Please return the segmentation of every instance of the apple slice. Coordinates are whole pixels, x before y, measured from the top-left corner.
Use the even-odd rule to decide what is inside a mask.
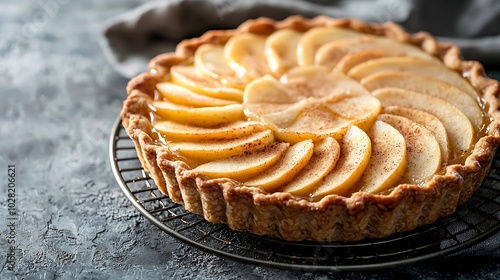
[[[363,36],[364,34],[341,28],[335,27],[317,27],[311,29],[305,33],[300,40],[297,49],[297,60],[299,65],[313,65],[315,61],[315,56],[318,49],[322,46],[329,42],[337,40],[351,38],[355,38]]]
[[[171,150],[198,162],[206,162],[223,158],[227,158],[233,156],[245,153],[251,151],[261,149],[271,144],[274,140],[274,135],[271,130],[268,130],[260,132],[244,137],[225,141],[217,140],[211,140],[191,142],[174,142],[168,143],[168,146]]]
[[[169,141],[184,140],[196,140],[200,141],[211,140],[216,140],[233,139],[246,136],[258,132],[263,131],[265,127],[264,125],[258,122],[246,121],[238,121],[220,126],[209,128],[189,125],[171,121],[157,121],[153,126],[156,131],[164,136]]]
[[[292,69],[283,75],[280,80],[293,94],[291,95],[299,96],[302,98],[319,98],[337,96],[341,98],[347,94],[352,96],[362,94],[369,95],[368,91],[356,81],[349,77],[341,73],[334,73],[329,69],[323,66],[300,66]]]
[[[424,127],[404,117],[387,114],[381,114],[378,119],[389,124],[398,130],[403,136],[405,140],[407,153],[407,166],[405,174],[406,180],[413,184],[420,184],[440,169],[441,165],[441,154],[439,144],[431,132]]]
[[[278,162],[288,148],[290,143],[276,143],[268,146],[261,150],[255,150],[251,152],[245,152],[244,154],[233,156],[229,158],[213,161],[200,165],[192,170],[204,173],[207,176],[214,178],[228,178],[240,181],[245,181],[267,170]]]
[[[267,192],[271,192],[275,191],[277,187],[284,185],[294,178],[297,173],[304,168],[313,154],[314,146],[312,140],[306,140],[295,144],[290,147],[280,161],[263,173],[245,183],[245,185],[259,187]]]
[[[170,68],[171,80],[175,83],[183,86],[193,91],[212,97],[223,99],[227,99],[241,102],[242,98],[242,91],[239,89],[228,87],[218,80],[212,78],[202,73],[193,66],[174,65]]]
[[[338,143],[335,139],[328,137],[315,145],[314,152],[306,166],[295,176],[294,180],[285,186],[281,191],[301,196],[308,196],[314,189],[315,185],[323,179],[334,167],[339,158],[340,147]]]
[[[301,102],[297,103],[282,111],[263,116],[264,121],[275,131],[277,138],[293,143],[296,143],[304,140],[311,139],[314,141],[318,141],[328,136],[337,139],[341,139],[345,134],[349,126],[353,121],[333,114],[329,108],[319,103],[308,100],[304,100]]]
[[[365,129],[369,129],[375,120],[380,110],[380,103],[376,103],[379,107],[370,108],[371,111],[367,111],[355,119],[348,119],[332,112],[335,103],[328,106],[307,100],[302,101],[304,102],[297,103],[283,111],[267,115],[263,117],[264,121],[275,131],[277,138],[294,143],[302,141],[306,139],[313,139],[313,141],[318,141],[326,137],[331,137],[338,140],[343,138],[350,126],[355,125]],[[361,101],[366,99],[357,99]]]
[[[477,131],[482,126],[483,120],[483,114],[478,102],[467,93],[448,83],[426,76],[415,73],[407,73],[379,72],[362,79],[361,83],[369,90],[371,91],[382,88],[399,88],[426,94],[443,99],[463,112],[470,120],[476,129]]]
[[[372,94],[379,99],[384,107],[393,106],[399,106],[424,111],[437,117],[443,124],[448,134],[452,154],[450,155],[452,159],[459,158],[469,152],[475,139],[473,126],[465,114],[449,103],[439,98],[428,95],[400,89],[390,88],[375,90]]]
[[[349,94],[345,94],[344,98],[340,98],[324,99],[324,104],[330,109],[333,114],[340,116],[344,118],[353,120],[356,123],[362,123],[366,119],[373,119],[377,116],[381,109],[381,105],[378,99],[369,94],[365,95],[353,96]],[[370,127],[373,121],[373,120],[369,121],[368,127]]]
[[[180,105],[165,101],[153,101],[151,104],[158,115],[167,120],[198,126],[207,127],[211,127],[244,119],[243,108],[242,104],[232,104],[224,106],[210,107],[201,107],[199,108]]]
[[[315,65],[327,66],[327,67],[331,68],[335,67],[338,63],[344,56],[348,54],[353,53],[367,49],[368,47],[367,43],[374,40],[367,37],[361,37],[357,38],[353,38],[337,40],[332,42],[327,43],[321,46],[317,51],[315,55]]]
[[[402,134],[392,126],[382,121],[376,121],[372,127],[368,132],[371,142],[372,148],[370,160],[357,184],[359,185],[360,191],[372,193],[378,193],[389,188],[398,182],[403,178],[407,163],[406,146],[405,140]]]
[[[309,100],[303,100],[294,104],[289,104],[281,110],[270,111],[266,114],[260,117],[264,122],[274,127],[285,129],[293,126],[299,116],[309,110],[308,108],[314,107],[314,103]],[[274,107],[273,104],[265,104],[270,108]],[[311,128],[315,126],[312,124]],[[319,111],[318,114],[322,114]]]
[[[258,121],[263,121],[263,116],[286,110],[296,102],[298,97],[290,95],[287,89],[272,76],[267,75],[249,83],[244,92],[244,98],[243,105],[245,114],[251,119]]]
[[[266,74],[270,73],[264,53],[265,49],[265,37],[250,33],[244,33],[232,37],[226,44],[224,48],[224,56],[230,67],[236,72],[237,76],[251,80],[261,77]]]
[[[443,162],[447,162],[450,151],[448,136],[445,128],[442,122],[435,116],[423,111],[403,107],[395,106],[390,106],[383,109],[383,113],[395,115],[399,116],[404,117],[423,126],[431,132],[434,136],[438,142],[441,150],[441,157]]]
[[[475,90],[466,79],[456,72],[440,64],[433,61],[427,61],[411,57],[386,57],[372,60],[361,64],[353,68],[349,71],[348,75],[359,81],[363,78],[375,73],[382,72],[407,72],[416,73],[432,77],[436,79],[441,80],[457,87],[467,93],[473,98],[477,98],[477,94]]]
[[[365,50],[345,55],[336,65],[333,71],[342,73],[346,74],[353,68],[358,65],[368,61],[386,57],[397,57],[404,56],[404,54],[396,51],[390,50],[383,50]]]
[[[317,65],[323,65],[331,67],[335,67],[340,62],[342,58],[349,54],[367,50],[381,50],[413,57],[419,58],[424,60],[437,61],[437,59],[418,48],[418,47],[407,44],[400,43],[394,40],[385,38],[381,38],[373,36],[361,37],[363,38],[348,39],[331,42],[324,45],[317,51],[315,61]]]
[[[288,89],[272,77],[267,76],[255,80],[250,83],[245,90],[244,95],[244,104],[245,114],[251,119],[264,122],[270,126],[276,133],[277,137],[281,140],[297,143],[309,139],[316,141],[332,135],[341,138],[346,127],[340,128],[337,126],[345,126],[350,121],[343,118],[333,115],[330,109],[320,104],[319,100],[309,99],[298,100],[305,97],[291,95]]]
[[[269,68],[277,76],[281,76],[286,70],[296,66],[297,64],[297,58],[296,49],[302,35],[302,33],[291,29],[283,29],[273,33],[266,39],[265,46],[265,54]]]
[[[295,68],[282,76],[282,85],[275,79],[269,76],[257,79],[250,83],[244,91],[244,106],[245,114],[251,119],[264,122],[275,131],[278,139],[295,143],[308,139],[318,141],[328,136],[337,139],[341,139],[350,125],[356,125],[368,129],[372,124],[381,109],[380,102],[355,81],[339,73],[331,73],[325,67],[306,66]]]
[[[254,80],[248,84],[244,91],[244,104],[257,103],[262,103],[285,104],[292,103],[301,100],[298,98],[290,94],[288,89],[282,84],[272,76],[267,75],[265,76]]]
[[[157,83],[156,87],[161,94],[161,95],[165,97],[171,101],[177,104],[199,107],[222,106],[237,103],[234,101],[228,100],[210,97],[208,96],[196,93],[184,87],[168,82]]]
[[[340,156],[334,168],[329,175],[325,177],[317,189],[312,192],[312,196],[316,197],[320,197],[331,194],[347,195],[352,186],[353,186],[360,177],[365,169],[370,159],[371,153],[371,141],[367,134],[359,128],[355,126],[351,126],[346,134],[340,143]]]
[[[194,66],[198,69],[204,74],[214,79],[219,80],[225,85],[231,87],[242,89],[248,82],[244,78],[240,78],[236,77],[236,74],[232,68],[228,64],[225,59],[224,54],[224,46],[211,44],[203,44],[196,50],[194,58]]]

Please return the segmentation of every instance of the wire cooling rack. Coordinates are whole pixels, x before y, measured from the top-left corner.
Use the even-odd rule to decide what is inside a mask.
[[[143,169],[138,159],[133,143],[127,135],[118,119],[113,128],[110,141],[110,156],[113,172],[122,190],[135,207],[154,224],[172,236],[188,244],[216,255],[248,263],[276,268],[306,271],[360,271],[396,267],[447,255],[470,246],[500,230],[500,152],[496,155],[490,171],[482,186],[465,204],[460,206],[453,215],[441,219],[431,225],[420,227],[412,231],[394,234],[386,238],[373,240],[369,239],[355,242],[289,242],[275,238],[258,236],[247,233],[233,231],[225,225],[206,222],[203,217],[187,211],[180,205],[173,202],[159,191],[154,182]]]

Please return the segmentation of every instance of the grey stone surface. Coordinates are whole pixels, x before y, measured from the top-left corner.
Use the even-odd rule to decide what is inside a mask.
[[[465,279],[474,278],[499,279],[500,267],[498,258],[478,257],[480,253],[456,256],[411,266],[367,273],[307,273],[272,269],[243,264],[220,258],[185,245],[159,230],[139,214],[120,190],[112,174],[108,158],[108,137],[125,95],[126,80],[114,72],[104,59],[98,44],[103,24],[109,17],[123,12],[145,1],[141,0],[88,1],[64,0],[26,1],[2,0],[0,9],[0,175],[0,279],[261,279],[363,279],[390,278],[439,279],[446,278]],[[10,163],[16,165],[16,196],[17,216],[15,233],[17,247],[15,272],[9,271],[7,259],[10,231],[7,225],[9,215],[7,201],[7,167]]]

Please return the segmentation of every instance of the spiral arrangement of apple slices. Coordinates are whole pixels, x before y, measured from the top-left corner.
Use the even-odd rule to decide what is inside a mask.
[[[191,172],[200,172],[209,178],[227,178],[235,180],[246,186],[258,187],[268,192],[287,192],[300,196],[322,197],[329,194],[349,195],[358,191],[377,193],[383,192],[400,183],[420,184],[447,165],[459,162],[469,153],[485,124],[482,102],[469,82],[456,72],[446,67],[436,58],[414,46],[386,38],[371,36],[337,27],[317,27],[303,33],[287,29],[280,30],[267,37],[249,33],[237,34],[224,45],[204,44],[197,49],[192,64],[176,65],[170,68],[169,81],[157,84],[158,98],[150,105],[154,114],[154,130],[170,150],[191,167]]]

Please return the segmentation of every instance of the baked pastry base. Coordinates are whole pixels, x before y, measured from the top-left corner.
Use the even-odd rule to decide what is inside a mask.
[[[294,241],[309,239],[320,241],[351,241],[367,238],[380,238],[396,232],[408,231],[422,225],[431,223],[454,212],[458,204],[465,202],[480,185],[490,166],[496,149],[500,142],[499,83],[485,77],[483,67],[477,62],[462,60],[459,49],[451,44],[436,42],[432,36],[423,32],[409,35],[394,23],[370,24],[352,19],[335,19],[319,17],[310,20],[295,16],[279,22],[263,18],[246,22],[236,30],[210,31],[199,38],[187,40],[178,45],[175,53],[161,54],[150,62],[150,71],[142,74],[131,80],[127,87],[128,96],[124,104],[121,116],[126,131],[134,142],[142,165],[155,181],[161,191],[175,202],[182,204],[187,210],[204,216],[206,220],[215,223],[225,223],[235,230],[247,231],[260,235],[267,235]],[[358,192],[349,197],[330,195],[315,201],[280,192],[270,194],[254,187],[248,187],[227,178],[211,179],[202,174],[194,172],[183,162],[178,160],[168,148],[159,144],[149,133],[152,127],[148,105],[153,99],[156,83],[168,80],[170,67],[177,64],[190,63],[196,48],[205,43],[223,44],[235,34],[246,32],[267,35],[279,29],[288,28],[303,31],[319,26],[336,26],[375,35],[385,36],[404,43],[412,44],[441,59],[446,66],[457,71],[467,78],[489,105],[486,109],[491,119],[485,136],[481,138],[463,164],[450,165],[421,185],[402,184],[396,187],[388,194],[374,194]]]

